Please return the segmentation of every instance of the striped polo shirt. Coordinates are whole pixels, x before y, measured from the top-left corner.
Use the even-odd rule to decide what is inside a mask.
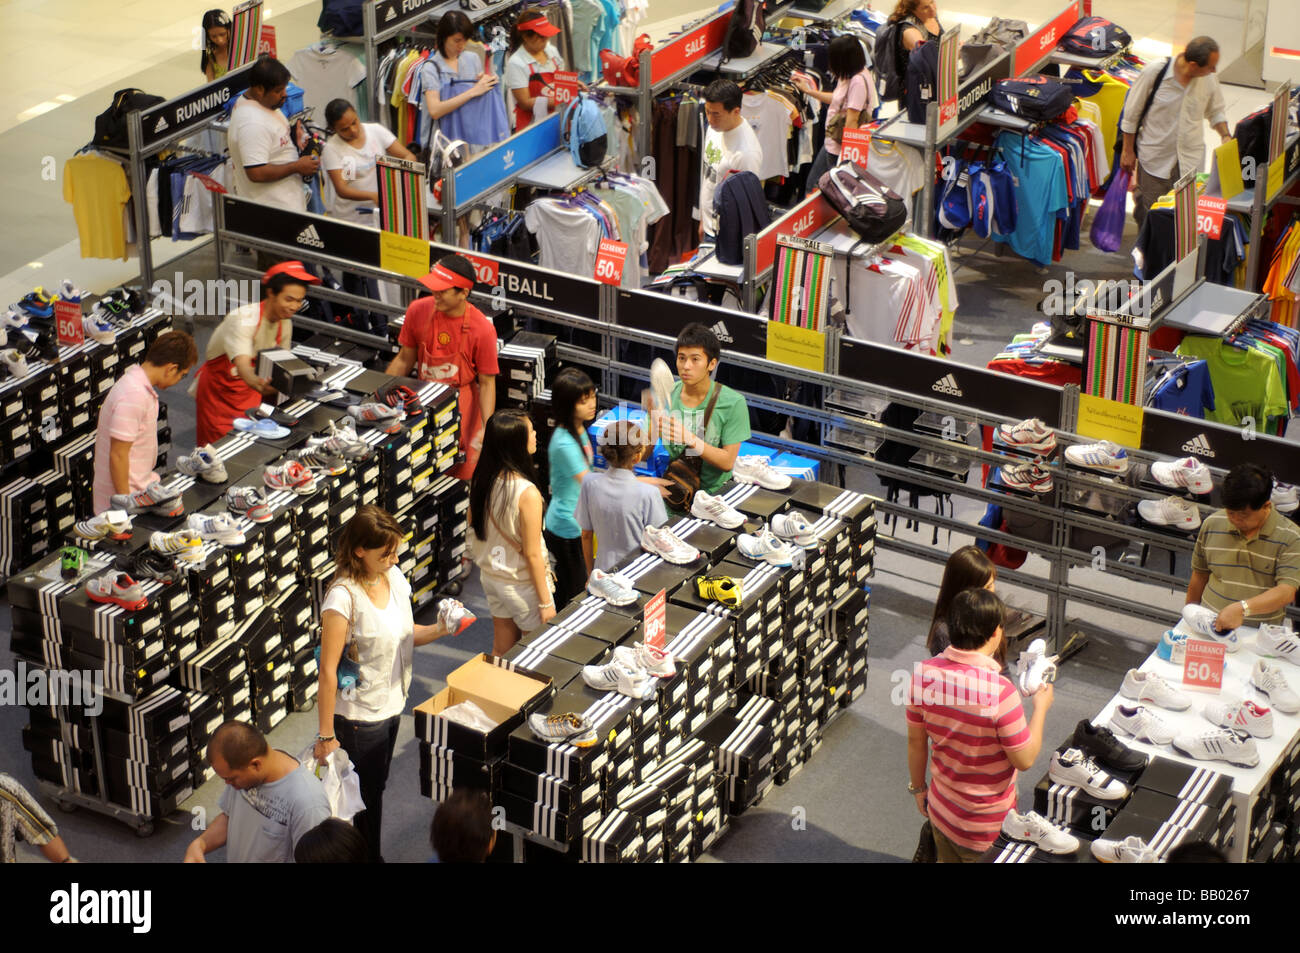
[[[963,651],[950,646],[943,653],[915,667],[906,712],[907,722],[924,726],[931,746],[928,810],[931,822],[954,844],[982,852],[995,841],[1007,812],[1016,806],[1016,771],[1005,753],[1028,744],[1031,739],[1020,697],[995,660],[977,652]]]
[[[1204,521],[1195,545],[1192,562],[1192,571],[1210,574],[1201,599],[1202,604],[1217,611],[1234,602],[1250,599],[1280,584],[1300,588],[1300,528],[1272,508],[1255,539],[1248,540],[1231,524],[1224,510],[1218,510]],[[1281,608],[1268,615],[1253,614],[1248,619],[1254,622],[1280,622],[1286,609]]]

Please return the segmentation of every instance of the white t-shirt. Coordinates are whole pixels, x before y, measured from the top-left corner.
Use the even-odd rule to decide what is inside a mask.
[[[336,695],[335,712],[342,717],[355,721],[380,721],[399,715],[404,711],[406,698],[403,691],[402,652],[394,650],[392,654],[392,664],[386,686],[369,686],[370,702],[382,705],[377,713],[359,708],[341,693]],[[409,584],[396,566],[388,570],[389,600],[383,609],[375,608],[372,602],[369,608],[381,626],[394,642],[400,643],[404,637],[410,620],[410,604],[411,592]],[[321,606],[321,613],[331,610],[349,620],[353,610],[351,593],[343,585],[335,585],[328,590]],[[387,690],[383,696],[375,697],[374,691]]]
[[[295,83],[303,89],[303,107],[314,109],[314,114],[322,125],[326,106],[333,99],[343,99],[355,107],[359,104],[355,87],[366,78],[366,69],[363,61],[344,47],[334,47],[327,53],[310,47],[296,51],[286,64]]]
[[[540,249],[540,263],[543,267],[584,277],[592,276],[602,230],[595,217],[586,211],[565,207],[555,200],[543,199],[532,203],[526,209],[524,215],[526,227],[538,238]]]
[[[179,224],[183,232],[197,234],[212,233],[214,226],[212,197],[205,185],[192,175],[186,175],[184,207],[179,219]],[[226,161],[210,170],[207,175],[219,184],[228,189],[230,185],[230,162]]]
[[[710,127],[705,138],[704,163],[700,194],[699,217],[704,224],[705,234],[717,236],[718,223],[713,210],[715,192],[718,185],[731,171],[750,171],[761,178],[762,149],[758,139],[748,122],[743,119],[736,127],[726,132],[718,132]]]
[[[254,302],[237,308],[230,312],[213,333],[209,341],[204,360],[207,361],[224,354],[232,363],[239,355],[255,358],[262,351],[278,347],[288,347],[292,340],[292,328],[291,319],[279,322],[260,320],[260,302]]]
[[[903,198],[907,199],[926,184],[925,164],[920,151],[913,147],[886,142],[872,137],[867,165],[867,170]]]
[[[750,92],[743,96],[742,115],[753,131],[761,147],[762,157],[758,179],[763,180],[789,173],[788,143],[792,128],[792,120],[788,109],[781,103],[764,92]]]
[[[306,191],[301,176],[293,174],[274,182],[256,183],[248,178],[246,168],[250,166],[287,164],[299,160],[287,120],[279,110],[270,110],[242,95],[233,109],[228,131],[228,144],[233,165],[235,194],[251,200],[297,212],[306,212]]]
[[[340,171],[345,182],[352,187],[362,191],[377,192],[376,157],[386,154],[386,150],[396,141],[396,136],[381,124],[363,122],[364,142],[359,149],[348,143],[335,133],[328,138],[321,154],[321,166],[327,172]],[[332,201],[328,211],[335,217],[360,219],[356,209],[376,207],[374,202],[341,198],[331,189]],[[370,225],[369,216],[365,216],[365,223]]]

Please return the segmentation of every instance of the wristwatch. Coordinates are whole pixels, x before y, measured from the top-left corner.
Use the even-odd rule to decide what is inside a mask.
[[[1247,600],[1241,600],[1239,603],[1243,611],[1243,619],[1248,616],[1249,616],[1250,612]]]
[[[336,737],[332,735],[330,736],[324,736],[319,734],[315,737],[317,742],[327,742],[336,740]]]
[[[909,793],[914,795],[918,793],[923,793],[927,790],[927,786],[923,784],[919,787],[913,785],[913,783],[909,780],[907,789]]]

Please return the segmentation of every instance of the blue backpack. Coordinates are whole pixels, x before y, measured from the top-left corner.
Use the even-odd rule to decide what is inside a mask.
[[[582,168],[589,168],[600,165],[604,160],[607,150],[607,131],[598,106],[594,100],[585,94],[580,94],[566,108],[562,118],[562,140],[568,148],[575,163]]]

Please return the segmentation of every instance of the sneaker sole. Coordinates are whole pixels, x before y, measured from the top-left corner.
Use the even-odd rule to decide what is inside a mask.
[[[611,605],[618,606],[624,606],[633,604],[637,601],[637,597],[635,593],[630,593],[630,598],[620,601],[616,600],[605,594],[587,587],[586,591],[592,595],[602,599]]]
[[[87,596],[90,600],[101,604],[114,605],[128,611],[138,611],[147,607],[148,603],[147,598],[136,601],[129,602],[118,597],[110,596],[103,596],[86,592]]]
[[[1171,741],[1170,746],[1180,754],[1193,760],[1204,762],[1221,761],[1238,767],[1251,768],[1258,766],[1259,762],[1258,756],[1254,761],[1246,762],[1234,761],[1226,757],[1220,758],[1200,758],[1190,752],[1180,748],[1177,744]]]

